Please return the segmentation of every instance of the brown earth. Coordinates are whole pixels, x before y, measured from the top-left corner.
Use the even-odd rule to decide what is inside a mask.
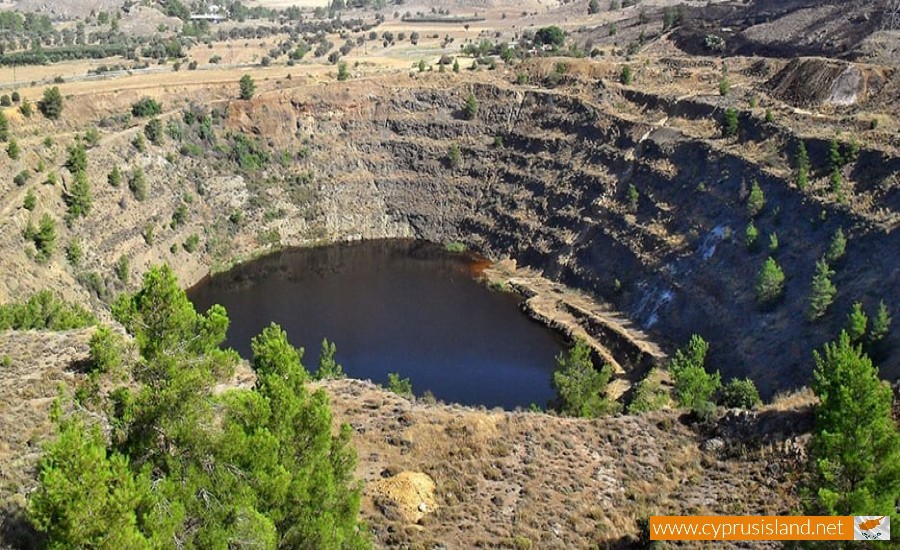
[[[702,431],[688,426],[677,410],[586,421],[537,413],[495,411],[409,400],[364,381],[342,380],[319,383],[330,394],[336,423],[350,423],[358,458],[357,477],[365,482],[362,514],[379,546],[467,548],[479,547],[566,548],[627,544],[637,533],[636,521],[653,513],[684,514],[786,514],[799,509],[794,485],[809,427],[809,397],[801,395],[754,412],[730,413]],[[35,487],[34,469],[42,441],[52,435],[48,409],[60,385],[68,392],[85,379],[77,364],[87,356],[89,330],[64,333],[10,332],[0,334],[0,357],[8,357],[12,364],[0,370],[0,440],[3,444],[0,465],[0,505],[4,511],[0,529],[0,542],[13,543],[28,530],[19,515],[27,494]]]

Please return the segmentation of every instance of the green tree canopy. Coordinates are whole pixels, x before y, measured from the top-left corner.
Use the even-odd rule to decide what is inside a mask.
[[[254,95],[256,90],[256,86],[254,80],[249,74],[244,74],[241,78],[239,82],[240,94],[240,99],[247,100],[251,99]]]
[[[853,345],[848,334],[842,331],[836,341],[825,345],[822,353],[814,352],[815,365],[812,388],[819,399],[811,448],[817,476],[815,484],[817,508],[831,515],[889,515],[894,513],[900,494],[900,434],[891,414],[892,393],[888,384],[879,378],[878,371],[859,346]]]
[[[565,40],[565,33],[560,27],[553,25],[540,28],[536,31],[534,40],[536,44],[541,45],[545,44],[559,47],[563,45]]]
[[[756,291],[756,296],[758,304],[764,307],[772,306],[782,298],[784,291],[785,276],[783,270],[771,256],[766,260],[759,273],[757,278]]]
[[[808,320],[813,321],[823,316],[832,303],[837,292],[837,290],[830,278],[835,273],[824,259],[820,259],[816,264],[816,272],[812,280],[809,301],[806,314]]]
[[[673,376],[675,384],[675,397],[680,406],[694,410],[698,410],[712,402],[715,395],[721,386],[721,378],[718,371],[711,373],[707,372],[705,365],[709,345],[703,338],[695,334],[691,338],[685,347],[676,351],[669,364],[669,369]]]
[[[56,120],[61,116],[63,109],[63,97],[58,87],[54,87],[45,89],[42,100],[38,103],[38,108],[45,117],[52,120]]]
[[[357,458],[349,445],[350,427],[345,425],[335,434],[328,399],[322,390],[310,394],[305,385],[308,375],[300,361],[302,353],[289,344],[286,333],[273,324],[252,340],[252,365],[258,379],[254,388],[215,392],[214,387],[229,377],[238,358],[233,351],[219,349],[229,322],[223,308],[215,306],[205,314],[196,313],[169,267],[153,267],[145,273],[141,289],[121,297],[113,308],[114,315],[134,337],[142,358],[132,367],[133,382],[109,393],[110,442],[97,428],[88,425],[75,414],[59,425],[59,434],[42,459],[40,486],[30,501],[29,514],[33,525],[47,536],[49,547],[164,548],[177,542],[187,548],[368,548],[369,541],[357,521],[361,488],[352,478]],[[110,336],[100,331],[91,349],[98,347]],[[100,364],[111,359],[93,351]]]
[[[565,415],[590,418],[618,412],[620,408],[618,403],[607,398],[606,393],[607,386],[612,376],[612,368],[607,364],[600,370],[594,369],[589,346],[582,340],[576,339],[570,350],[557,356],[557,368],[553,376],[553,382],[560,400],[560,411]]]

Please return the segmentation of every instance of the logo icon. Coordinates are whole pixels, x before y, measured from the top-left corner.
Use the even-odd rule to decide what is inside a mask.
[[[854,540],[885,541],[890,540],[890,516],[854,516]]]

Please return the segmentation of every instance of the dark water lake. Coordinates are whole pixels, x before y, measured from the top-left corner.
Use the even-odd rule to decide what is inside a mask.
[[[251,339],[272,321],[282,325],[293,345],[307,349],[302,363],[310,372],[316,369],[322,339],[326,337],[337,344],[336,357],[348,376],[386,384],[388,372],[410,378],[416,396],[429,389],[438,399],[472,405],[499,406],[509,409],[536,403],[544,407],[554,394],[550,383],[556,355],[565,344],[557,334],[526,317],[519,309],[520,296],[489,290],[473,278],[484,262],[469,254],[453,254],[432,243],[401,240],[382,240],[285,251],[258,259],[202,281],[187,293],[200,311],[218,303],[227,309],[231,322],[226,343],[249,359]]]

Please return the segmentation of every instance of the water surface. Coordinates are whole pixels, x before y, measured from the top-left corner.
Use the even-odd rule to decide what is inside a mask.
[[[452,254],[431,243],[401,240],[385,240],[285,251],[253,261],[198,283],[188,294],[201,311],[218,302],[227,308],[231,322],[227,343],[249,359],[251,338],[273,321],[284,327],[293,345],[305,347],[304,366],[314,371],[323,337],[337,343],[337,359],[350,377],[386,383],[390,371],[410,378],[417,396],[429,389],[438,399],[473,405],[501,406],[509,409],[534,403],[544,406],[554,394],[550,382],[556,355],[563,347],[557,334],[527,318],[518,308],[521,299],[513,294],[491,291],[473,279],[481,261],[470,254]]]

